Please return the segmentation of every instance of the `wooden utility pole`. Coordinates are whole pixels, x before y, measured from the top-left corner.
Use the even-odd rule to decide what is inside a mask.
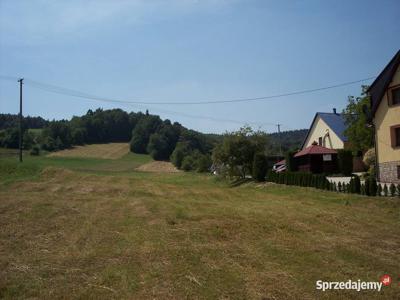
[[[22,133],[23,135],[22,128],[22,124],[23,120],[22,113],[22,92],[23,78],[21,78],[17,81],[20,83],[20,103],[19,122],[19,161],[22,162],[22,150],[23,144],[22,146],[23,140]]]
[[[282,146],[281,133],[280,128],[281,124],[277,124],[278,130],[279,147],[280,149],[279,151],[281,158],[283,154],[282,153]]]

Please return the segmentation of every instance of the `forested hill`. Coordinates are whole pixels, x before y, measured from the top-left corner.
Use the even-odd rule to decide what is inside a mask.
[[[42,149],[49,151],[64,149],[76,145],[80,145],[89,143],[130,142],[132,151],[139,153],[149,153],[156,159],[169,159],[178,142],[182,142],[177,147],[187,152],[210,153],[214,145],[222,141],[223,135],[215,134],[205,134],[186,128],[177,122],[173,123],[167,119],[163,120],[158,116],[140,112],[134,112],[128,113],[120,109],[114,109],[108,110],[99,109],[89,110],[84,116],[75,116],[70,120],[47,121],[41,117],[24,117],[24,144],[27,149],[36,143]],[[300,148],[307,133],[306,129],[281,132],[280,136],[276,133],[268,134],[267,155],[274,155],[279,154],[279,146],[281,140],[283,152]],[[0,114],[0,146],[12,148],[18,147],[18,115],[6,114]],[[43,128],[40,135],[35,137],[27,130],[35,128]]]
[[[278,133],[274,133],[268,134],[269,139],[267,149],[268,154],[278,154],[280,150],[279,148],[280,140],[282,144],[282,148],[283,154],[289,150],[297,150],[301,147],[304,140],[307,134],[308,130],[306,129],[301,129],[299,130],[294,130],[281,132],[280,135]]]
[[[19,126],[19,116],[16,114],[0,114],[0,130]],[[24,127],[32,129],[36,129],[43,128],[48,125],[48,121],[47,121],[41,117],[35,117],[27,116],[25,117],[24,118]]]

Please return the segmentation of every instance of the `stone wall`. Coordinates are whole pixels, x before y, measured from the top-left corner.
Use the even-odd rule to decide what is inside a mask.
[[[400,166],[400,161],[393,161],[391,162],[380,163],[379,166],[379,180],[380,182],[389,183],[393,183],[400,184],[400,180],[398,177],[398,166]]]

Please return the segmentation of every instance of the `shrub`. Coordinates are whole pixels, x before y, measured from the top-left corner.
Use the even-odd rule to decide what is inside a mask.
[[[376,196],[377,192],[377,183],[375,178],[374,177],[370,177],[368,181],[369,181],[369,195],[372,196]]]
[[[386,184],[384,184],[383,191],[385,197],[389,196],[388,195],[388,188]]]
[[[285,157],[286,167],[287,171],[292,172],[296,171],[297,169],[297,167],[294,158],[294,154],[297,152],[292,151],[288,151]]]
[[[382,187],[379,183],[378,185],[377,190],[377,196],[382,196]]]
[[[362,195],[366,195],[365,186],[366,185],[361,185],[360,190],[360,194]]]
[[[355,193],[359,194],[360,193],[361,185],[360,177],[356,175],[353,178],[354,182],[353,180],[353,193]]]
[[[375,164],[375,150],[374,148],[370,148],[364,155],[363,160],[364,163],[368,168]]]
[[[30,155],[37,156],[40,154],[40,149],[39,145],[35,144],[32,148],[30,152]]]
[[[389,187],[391,197],[394,197],[396,193],[396,188],[394,184],[393,183],[390,185],[390,189]]]
[[[211,156],[206,154],[202,155],[198,155],[200,156],[197,158],[196,164],[197,172],[207,172],[209,171],[212,164]]]
[[[266,156],[262,153],[256,153],[253,160],[252,175],[253,179],[260,182],[265,180],[265,178],[267,170],[267,160]]]
[[[189,171],[193,170],[195,166],[194,167],[195,163],[194,160],[192,156],[187,156],[183,159],[181,167],[184,171]]]
[[[340,149],[339,151],[338,149],[338,164],[339,170],[342,174],[346,176],[350,176],[352,174],[353,166],[353,156],[351,151],[349,150]]]
[[[397,186],[397,194],[400,199],[400,184],[398,185]]]
[[[365,179],[364,189],[365,195],[369,196],[370,194],[370,178],[368,177],[366,178]]]

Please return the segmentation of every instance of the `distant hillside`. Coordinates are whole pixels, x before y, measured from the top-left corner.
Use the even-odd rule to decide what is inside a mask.
[[[75,117],[70,121],[65,120],[61,121],[50,121],[46,120],[41,117],[24,117],[24,129],[28,128],[37,130],[45,127],[53,140],[60,139],[58,148],[62,149],[68,148],[72,145],[78,145],[86,143],[103,143],[119,141],[129,141],[133,130],[140,119],[155,118],[160,128],[162,123],[166,123],[169,127],[173,125],[168,119],[163,121],[157,116],[140,113],[128,113],[119,109],[107,110],[98,109],[94,111],[89,110],[87,114],[80,117]],[[289,150],[295,150],[301,147],[303,141],[307,133],[306,129],[281,132],[280,139],[278,133],[274,133],[268,134],[269,139],[267,149],[267,155],[275,155],[279,154],[279,142],[281,138],[283,154]],[[201,152],[209,152],[215,144],[221,142],[223,138],[223,134],[203,134],[186,128],[178,123],[174,123],[179,129],[179,131],[186,132],[190,139],[196,138],[198,145],[194,148],[201,148]],[[6,129],[17,128],[19,119],[18,115],[10,114],[0,114],[0,130]],[[76,140],[76,134],[83,133],[79,135],[80,139]],[[53,150],[58,147],[51,147],[47,150]],[[203,149],[199,146],[206,146],[207,150]],[[144,149],[147,147],[148,141],[146,141]],[[158,131],[154,129],[151,133]],[[17,139],[14,144],[17,146]],[[0,145],[2,144],[0,135]],[[68,141],[64,140],[68,137]]]
[[[16,114],[0,114],[0,130],[5,129],[11,128],[19,126],[19,116]],[[24,128],[36,129],[43,128],[47,126],[49,122],[41,117],[37,117],[25,116],[23,120]]]
[[[281,132],[281,134],[276,133],[268,134],[269,139],[269,143],[267,151],[269,155],[279,154],[279,142],[281,141],[282,145],[282,149],[283,153],[289,150],[296,150],[300,148],[307,134],[308,130],[306,129],[302,129],[298,130],[294,130]]]

